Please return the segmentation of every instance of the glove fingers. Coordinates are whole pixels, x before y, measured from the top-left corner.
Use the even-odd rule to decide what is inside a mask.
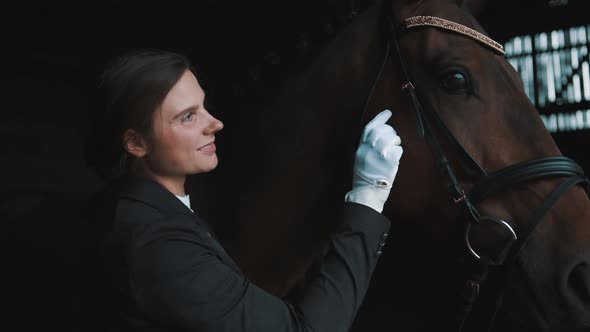
[[[370,121],[365,127],[362,134],[361,138],[361,142],[365,142],[371,131],[375,128],[386,123],[389,119],[391,117],[392,113],[391,111],[386,109],[375,116],[375,118]]]
[[[384,147],[382,151],[382,154],[387,158],[393,150],[394,145],[395,146],[400,146],[401,144],[401,138],[397,135],[394,134],[393,136],[387,138],[387,140]]]
[[[396,160],[396,164],[399,164],[399,162],[403,154],[403,147],[400,145],[393,145],[389,150],[386,157],[391,160]]]
[[[371,145],[369,146],[376,148],[380,152],[384,151],[376,146],[378,145],[383,145],[383,141],[387,142],[391,140],[395,136],[395,132],[391,126],[383,124],[374,128],[370,131],[368,135],[365,143]]]

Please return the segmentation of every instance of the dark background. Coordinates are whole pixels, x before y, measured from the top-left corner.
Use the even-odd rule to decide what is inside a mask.
[[[80,226],[66,217],[69,209],[76,206],[99,187],[100,182],[84,164],[82,148],[89,127],[88,94],[98,72],[108,58],[123,51],[139,47],[165,48],[187,54],[195,64],[213,105],[211,110],[222,120],[232,121],[232,112],[254,100],[264,98],[275,82],[285,79],[311,61],[328,33],[324,32],[327,22],[336,29],[346,24],[350,1],[320,0],[279,1],[261,0],[125,1],[54,1],[31,0],[2,5],[0,12],[1,73],[0,98],[1,111],[0,130],[0,240],[2,253],[0,267],[0,328],[11,327],[10,331],[26,331],[38,326],[73,331],[77,329],[76,319],[84,319],[73,290],[78,283],[77,276],[68,272],[77,262],[70,257],[79,250],[75,238]],[[590,23],[588,0],[569,0],[567,5],[554,7],[546,0],[474,0],[466,2],[488,33],[501,44],[511,37]],[[564,154],[574,158],[589,172],[590,159],[585,152],[590,137],[588,130],[553,135]],[[225,130],[222,143],[232,140],[232,130]],[[306,48],[299,47],[302,41],[310,45]],[[579,105],[579,109],[588,109],[590,105]]]

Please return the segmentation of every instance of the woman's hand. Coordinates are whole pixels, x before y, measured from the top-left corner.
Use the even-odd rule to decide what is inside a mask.
[[[403,149],[401,146],[401,140],[394,129],[386,123],[392,114],[390,110],[384,110],[368,123],[364,129],[362,134],[360,143],[355,156],[352,190],[346,194],[345,199],[348,202],[354,202],[368,206],[379,212],[382,212],[384,204],[388,197],[399,166],[399,161],[403,153]]]

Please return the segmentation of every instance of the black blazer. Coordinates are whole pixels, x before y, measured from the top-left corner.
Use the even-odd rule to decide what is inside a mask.
[[[332,237],[329,249],[318,272],[308,285],[298,303],[290,303],[270,294],[248,281],[237,266],[211,234],[210,226],[195,214],[163,186],[151,180],[135,177],[130,177],[112,185],[93,200],[94,234],[98,235],[94,261],[93,283],[94,297],[95,329],[103,331],[249,331],[255,332],[322,331],[336,332],[348,330],[367,290],[371,275],[386,239],[390,223],[383,215],[363,205],[346,202],[339,229]]]

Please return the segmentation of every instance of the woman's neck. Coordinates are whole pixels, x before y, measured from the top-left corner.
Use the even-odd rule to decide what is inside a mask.
[[[146,167],[142,167],[140,171],[137,172],[137,175],[148,178],[160,184],[175,195],[180,196],[185,196],[185,186],[186,176],[184,175],[174,176],[157,174]]]
[[[186,176],[178,177],[169,177],[159,176],[155,176],[150,178],[159,183],[167,189],[174,194],[178,196],[185,196],[185,182]]]

